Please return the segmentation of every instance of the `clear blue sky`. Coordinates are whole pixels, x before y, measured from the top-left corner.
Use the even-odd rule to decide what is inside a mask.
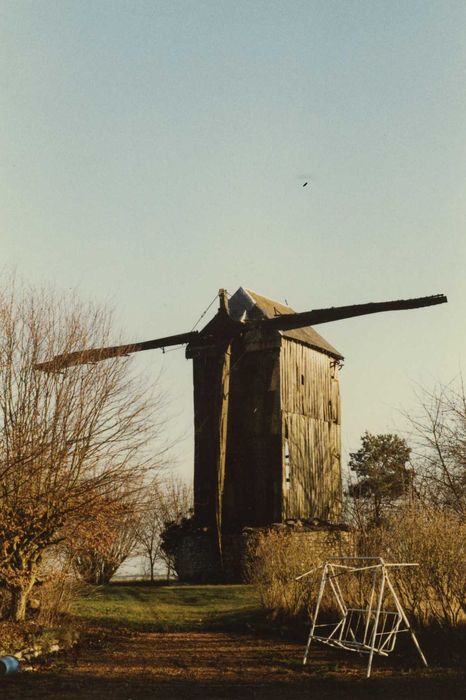
[[[281,1],[172,1],[0,0],[1,239],[3,268],[14,267],[32,282],[52,281],[59,289],[78,288],[84,297],[111,304],[127,341],[188,331],[221,286],[232,292],[241,285],[288,303],[298,310],[443,292],[450,298],[447,306],[329,324],[318,329],[347,357],[342,374],[344,450],[356,449],[362,431],[382,432],[403,424],[397,410],[413,404],[413,385],[451,380],[465,363],[466,276],[466,5],[465,1]],[[155,351],[135,361],[154,373],[163,368],[165,386],[173,396],[173,433],[188,431],[177,452],[184,473],[192,470],[191,368],[181,351],[165,354]]]

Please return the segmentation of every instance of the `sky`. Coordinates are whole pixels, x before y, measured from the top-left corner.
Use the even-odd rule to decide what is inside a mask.
[[[443,0],[333,0],[241,1],[0,0],[0,203],[1,271],[15,269],[32,284],[52,283],[60,293],[75,288],[82,297],[113,307],[119,332],[129,342],[189,331],[222,286],[232,293],[242,285],[299,310],[444,293],[450,303],[428,309],[359,318],[321,326],[318,330],[346,357],[341,376],[343,457],[358,448],[361,433],[407,429],[403,413],[416,407],[416,390],[453,380],[466,365],[466,263],[466,2]],[[141,353],[133,362],[152,377],[162,372],[162,384],[170,399],[170,437],[177,443],[172,456],[181,474],[191,477],[193,464],[191,365],[182,351]]]

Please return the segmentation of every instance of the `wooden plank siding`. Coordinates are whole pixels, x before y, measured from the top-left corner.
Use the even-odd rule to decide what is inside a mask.
[[[222,518],[224,529],[233,530],[246,526],[258,526],[280,521],[282,509],[281,492],[282,470],[280,395],[279,386],[279,343],[272,349],[248,352],[241,341],[236,341],[231,347],[226,448]],[[203,352],[193,356],[195,449],[194,470],[194,502],[196,518],[202,526],[215,527],[216,523],[219,441],[218,415],[217,411],[222,362],[221,357],[208,352]]]
[[[341,508],[341,479],[340,456],[341,449],[339,389],[334,359],[325,354],[292,340],[282,339],[280,360],[280,384],[283,445],[283,519],[317,518],[332,521],[338,518]],[[287,447],[289,454],[289,460],[284,456]],[[287,470],[284,461],[288,461]]]
[[[218,393],[221,374],[221,357],[203,353],[193,359],[194,412],[194,510],[199,521],[203,526],[216,528],[216,508],[218,476],[217,471],[218,445],[218,428],[216,408],[218,404]]]
[[[194,379],[195,466],[194,475],[195,514],[200,525],[215,529],[218,511],[223,511],[222,526],[226,531],[234,531],[246,526],[260,526],[291,519],[317,518],[330,521],[338,519],[341,505],[339,392],[334,359],[323,352],[277,334],[265,337],[253,332],[245,339],[234,339],[231,348],[224,484],[222,503],[218,503],[219,417],[218,413],[223,355],[210,348],[193,353]],[[289,447],[289,465],[285,463],[285,451]]]
[[[259,526],[281,521],[281,484],[282,478],[280,397],[279,384],[279,346],[266,350],[250,351],[241,345],[235,349],[232,359],[232,367],[230,381],[230,408],[227,447],[227,467],[225,481],[224,522],[226,527],[233,530],[243,526]]]

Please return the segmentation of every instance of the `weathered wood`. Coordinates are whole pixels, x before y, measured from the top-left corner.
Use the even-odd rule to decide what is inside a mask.
[[[36,364],[34,368],[45,371],[59,371],[65,368],[82,364],[93,363],[115,357],[124,356],[136,352],[184,344],[192,342],[196,340],[200,332],[196,331],[180,334],[132,344],[82,350],[58,355],[48,361]]]
[[[265,319],[259,322],[264,330],[271,329],[280,330],[300,328],[306,326],[311,326],[359,316],[397,310],[406,310],[447,303],[447,296],[440,294],[432,296],[401,300],[335,307],[321,309],[298,313],[280,315],[270,319]]]
[[[282,412],[284,451],[286,446],[288,457],[284,462],[282,519],[317,518],[323,520],[334,521],[338,518],[341,508],[340,433],[340,415],[338,382],[335,363],[326,355],[304,345],[285,339],[282,345],[280,361],[281,384],[281,408]]]
[[[217,416],[218,435],[217,436],[217,466],[216,471],[217,475],[216,494],[216,525],[219,556],[222,567],[223,565],[222,540],[223,524],[223,510],[227,441],[228,417],[230,386],[231,344],[228,344],[220,360],[219,382],[218,393]]]
[[[291,519],[317,518],[334,522],[338,519],[341,508],[340,444],[340,409],[336,363],[328,355],[291,340],[278,337],[280,341],[252,351],[258,344],[247,345],[238,341],[232,344],[231,354],[227,444],[224,477],[224,495],[221,512],[222,530],[231,531],[246,526],[259,526]],[[218,453],[206,435],[196,430],[196,455],[195,476],[197,504],[202,492],[207,503],[195,507],[201,525],[217,527],[215,506],[218,493],[214,488],[218,478]],[[195,381],[207,382],[202,392],[197,390],[197,399],[208,403],[196,408],[196,416],[207,414],[212,395],[208,388],[215,379],[211,371],[201,374],[196,370]],[[213,358],[203,360],[199,357],[194,360],[196,366],[215,362]],[[217,376],[214,382],[220,383],[220,365],[217,357]],[[286,465],[285,452],[288,447],[289,459]]]
[[[243,344],[238,343],[234,348],[232,360],[228,438],[225,489],[224,523],[229,530],[239,529],[243,526],[259,526],[281,521],[281,432],[279,374],[279,347],[265,353],[261,351],[246,352]]]
[[[216,520],[217,461],[218,449],[217,444],[218,426],[216,420],[217,414],[215,408],[218,404],[219,368],[219,360],[218,355],[213,357],[207,354],[193,357],[194,422],[194,509],[200,525],[210,528],[215,532]]]

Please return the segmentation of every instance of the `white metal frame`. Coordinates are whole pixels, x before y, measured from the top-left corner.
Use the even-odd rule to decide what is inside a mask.
[[[295,579],[299,580],[322,568],[322,575],[312,624],[306,646],[303,662],[306,665],[311,642],[313,639],[330,646],[369,655],[366,678],[370,677],[374,654],[386,656],[394,649],[397,635],[402,632],[409,632],[423,664],[429,666],[400,602],[387,571],[403,567],[419,566],[415,563],[387,563],[380,557],[330,557],[322,566],[304,573]],[[348,607],[345,601],[343,581],[356,572],[365,572],[372,573],[367,604],[363,608]],[[322,599],[328,585],[341,615],[337,621],[319,623],[319,615]],[[384,609],[384,595],[393,603],[393,609]]]

